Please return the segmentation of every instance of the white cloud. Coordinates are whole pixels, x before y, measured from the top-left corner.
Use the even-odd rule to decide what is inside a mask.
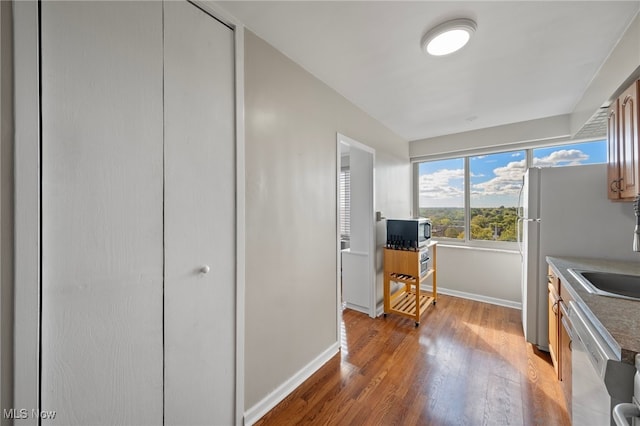
[[[487,181],[472,186],[471,190],[471,194],[475,196],[509,195],[513,196],[517,196],[522,185],[523,180],[522,178],[525,171],[525,159],[511,162],[505,166],[496,168],[493,170],[495,177]],[[545,167],[575,165],[581,164],[590,157],[581,150],[571,149],[554,151],[546,157],[534,159],[534,166]]]
[[[487,157],[486,155],[482,155],[473,157],[471,158],[475,160],[479,159],[483,159]]]
[[[460,197],[464,194],[463,189],[464,169],[442,169],[430,174],[424,174],[420,176],[419,183],[419,194],[421,199],[444,199]]]
[[[510,156],[515,157],[520,157],[524,154],[521,152],[517,152],[515,153],[514,153]]]
[[[464,194],[463,187],[464,169],[443,169],[430,174],[424,174],[420,176],[419,185],[420,204],[435,200],[460,203]],[[471,186],[471,194],[474,199],[488,197],[517,197],[522,186],[524,173],[526,169],[526,159],[522,159],[510,162],[504,166],[493,169],[494,177],[488,180]],[[545,167],[583,164],[589,157],[586,153],[576,149],[554,151],[546,157],[534,159],[534,166]],[[522,157],[522,153],[514,153],[511,157]],[[478,156],[473,159],[482,159],[487,156]],[[480,173],[471,177],[483,177]]]
[[[570,149],[568,150],[561,150],[555,151],[546,157],[538,158],[534,158],[533,162],[534,166],[547,167],[551,167],[560,165],[564,166],[569,165],[577,165],[581,164],[589,158],[589,156],[580,150],[574,149]]]
[[[525,170],[526,162],[524,159],[519,161],[509,162],[506,166],[495,168],[493,171],[496,176],[490,180],[473,185],[471,189],[471,194],[477,196],[500,195],[517,195],[522,185],[522,178]]]

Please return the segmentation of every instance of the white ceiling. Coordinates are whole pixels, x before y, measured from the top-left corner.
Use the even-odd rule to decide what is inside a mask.
[[[640,8],[640,0],[628,1],[471,1],[465,2],[443,1],[283,1],[240,1],[219,3],[254,32],[372,116],[405,139],[414,140],[510,123],[571,113],[590,82]],[[461,51],[445,57],[427,57],[420,49],[420,39],[427,30],[443,21],[465,16],[476,20],[478,28],[470,43]]]

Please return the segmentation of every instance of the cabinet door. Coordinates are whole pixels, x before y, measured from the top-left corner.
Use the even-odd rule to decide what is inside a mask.
[[[165,420],[167,424],[230,425],[235,423],[235,186],[235,161],[234,39],[232,30],[195,6],[186,2],[169,1],[164,3],[165,101],[165,311]]]
[[[549,346],[549,350],[556,374],[559,375],[558,354],[558,309],[559,297],[550,288],[548,296],[548,315],[549,319],[548,324]]]
[[[560,366],[560,378],[568,413],[571,415],[572,385],[572,356],[571,352],[572,344],[572,337],[569,333],[568,328],[569,327],[568,318],[565,318],[566,306],[563,300],[560,301],[560,320],[559,324],[560,332],[559,346]],[[565,308],[561,309],[564,304]]]
[[[608,110],[607,136],[608,146],[607,182],[608,199],[617,200],[620,198],[620,152],[619,139],[619,103],[616,99],[611,105]]]
[[[162,55],[162,4],[158,2],[51,2],[41,2],[42,214],[41,385],[41,408],[58,412],[53,420],[42,420],[43,424],[78,425],[157,425],[163,422],[163,329],[163,286]]]
[[[640,159],[638,155],[638,83],[635,83],[619,97],[619,120],[620,124],[619,143],[621,151],[620,165],[621,169],[621,198],[634,198],[638,193],[638,180],[640,177],[638,174],[638,168]]]

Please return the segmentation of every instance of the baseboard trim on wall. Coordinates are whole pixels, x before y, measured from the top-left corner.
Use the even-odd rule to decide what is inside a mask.
[[[244,413],[244,424],[248,426],[252,425],[261,418],[285,398],[335,355],[340,350],[340,342],[336,342],[328,348],[276,389]]]
[[[377,317],[383,314],[384,312],[384,301],[377,303],[376,314]]]
[[[438,287],[436,291],[440,294],[443,294],[467,299],[491,304],[506,307],[512,308],[520,310],[523,308],[521,303],[482,295],[464,292],[456,290],[449,289]],[[432,292],[432,287],[430,286],[421,286],[421,291]]]

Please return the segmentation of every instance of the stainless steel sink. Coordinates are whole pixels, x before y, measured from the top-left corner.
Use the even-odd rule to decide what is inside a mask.
[[[569,269],[569,271],[580,283],[588,292],[595,294],[635,300],[640,300],[640,275],[630,275],[613,273],[596,271],[587,271],[583,270]]]

